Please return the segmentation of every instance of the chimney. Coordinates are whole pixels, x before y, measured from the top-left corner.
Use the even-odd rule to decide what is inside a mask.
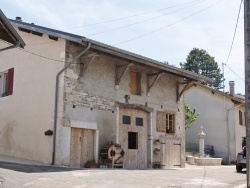
[[[234,85],[235,85],[234,81],[229,81],[229,85],[230,93],[229,94],[233,96],[234,96],[235,92],[235,90]]]
[[[16,19],[14,20],[22,22],[22,18],[20,17],[16,17]]]

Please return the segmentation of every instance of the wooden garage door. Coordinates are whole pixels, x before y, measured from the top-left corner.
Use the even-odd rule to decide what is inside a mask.
[[[71,135],[70,162],[72,167],[83,167],[86,161],[92,159],[94,159],[94,130],[78,128],[71,128]]]
[[[119,127],[119,137],[121,146],[123,149],[125,153],[124,158],[124,168],[131,169],[143,169],[147,168],[147,159],[148,137],[148,113],[140,110],[134,109],[125,109],[121,108],[120,110]]]

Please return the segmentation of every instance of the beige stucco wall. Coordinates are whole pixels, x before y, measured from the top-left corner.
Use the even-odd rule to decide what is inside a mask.
[[[20,31],[16,28],[18,32],[25,42],[26,43],[25,50],[15,49],[0,52],[0,72],[8,69],[14,67],[14,86],[13,95],[0,98],[0,154],[10,155],[43,162],[49,164],[51,163],[52,149],[52,136],[45,136],[44,132],[49,129],[53,129],[54,94],[55,90],[55,83],[56,73],[63,67],[64,63],[58,61],[64,61],[65,57],[65,41],[63,40],[56,41],[49,39],[47,35],[43,35],[42,37]],[[59,114],[62,114],[62,105],[60,102],[59,107]],[[0,48],[7,45],[0,40]],[[60,86],[64,83],[61,81]]]
[[[195,107],[198,113],[200,113],[196,121],[192,124],[190,128],[186,130],[186,143],[199,143],[197,134],[200,132],[200,126],[204,126],[205,140],[205,145],[214,145],[215,154],[219,157],[223,157],[223,163],[227,163],[232,161],[236,159],[236,154],[241,144],[241,137],[245,135],[245,126],[239,126],[239,107],[231,101],[231,99],[220,94],[216,92],[211,92],[211,90],[199,86],[193,87],[186,91],[184,95],[184,100],[191,108]],[[244,115],[244,107],[240,107]]]

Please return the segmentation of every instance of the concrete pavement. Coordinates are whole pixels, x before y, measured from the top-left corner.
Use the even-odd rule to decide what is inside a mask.
[[[19,162],[23,162],[23,164],[15,163],[16,161],[8,159],[8,162],[0,162],[0,174],[3,188],[22,187],[48,188],[52,187],[69,188],[123,188],[168,188],[216,188],[223,187],[246,188],[246,172],[237,173],[234,166],[199,166],[187,165],[187,167],[183,169],[179,169],[157,170],[153,169],[143,170],[108,169],[78,169],[63,167],[55,167],[33,164],[33,162],[19,160]]]

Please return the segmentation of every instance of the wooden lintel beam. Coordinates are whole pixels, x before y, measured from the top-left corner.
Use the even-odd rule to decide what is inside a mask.
[[[152,74],[148,74],[147,76],[147,80],[148,84],[147,93],[149,94],[151,89],[154,85],[157,80],[159,79],[162,74],[165,74],[162,72],[158,72],[160,73]],[[151,76],[155,76],[155,77],[151,84],[150,83],[150,77],[153,77]]]
[[[122,77],[127,71],[130,67],[134,65],[133,63],[131,63],[124,65],[120,65],[116,66],[116,74],[115,72],[116,77],[115,84],[118,85],[119,85]]]

